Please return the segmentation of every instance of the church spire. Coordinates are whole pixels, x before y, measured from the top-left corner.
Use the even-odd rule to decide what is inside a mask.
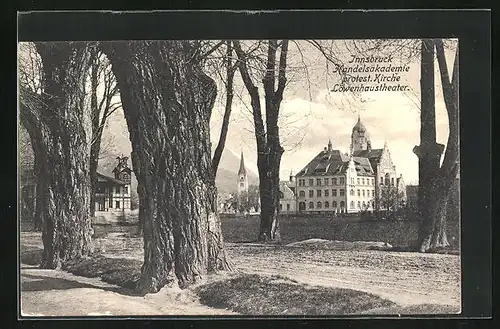
[[[243,152],[241,152],[240,165],[238,173],[238,175],[246,175],[246,170],[244,162]]]
[[[332,143],[330,138],[329,137],[328,147],[328,151],[332,151]]]

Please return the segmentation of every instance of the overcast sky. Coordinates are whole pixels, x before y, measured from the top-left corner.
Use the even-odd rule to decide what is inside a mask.
[[[320,151],[325,147],[330,138],[334,148],[348,153],[351,132],[359,114],[369,134],[373,148],[382,148],[386,139],[398,174],[402,174],[406,184],[418,182],[418,159],[412,151],[413,147],[419,144],[420,122],[419,112],[420,92],[420,63],[417,56],[410,61],[402,56],[394,58],[393,65],[410,64],[410,72],[401,74],[401,84],[408,84],[411,88],[411,92],[364,92],[358,95],[330,92],[332,86],[339,81],[339,76],[327,66],[321,54],[313,49],[303,40],[290,45],[290,65],[295,67],[294,72],[289,75],[290,83],[286,88],[281,108],[280,133],[285,152],[282,157],[280,177],[287,179],[290,171],[297,173]],[[239,96],[235,98],[226,146],[228,150],[238,154],[243,150],[245,157],[245,163],[250,170],[257,172],[256,161],[256,146],[248,96],[242,86],[236,86]],[[446,144],[448,136],[448,121],[442,93],[438,67],[436,62],[435,67],[437,139],[439,143]],[[217,144],[222,119],[224,95],[220,95],[220,100],[212,116],[211,123],[212,143]],[[351,58],[349,50],[345,46],[348,42],[338,41],[338,49],[342,50],[339,58],[346,63]],[[450,75],[455,55],[454,50],[447,50],[446,54]],[[298,56],[298,46],[302,51],[302,56]],[[308,73],[304,72],[303,67],[308,67]],[[259,89],[262,94],[262,87],[259,83]]]

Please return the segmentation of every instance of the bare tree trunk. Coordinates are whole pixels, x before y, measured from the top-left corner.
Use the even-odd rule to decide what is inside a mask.
[[[420,170],[425,175],[419,185],[423,187],[423,194],[419,194],[420,204],[421,224],[419,238],[419,251],[424,252],[433,251],[440,248],[449,246],[446,234],[446,207],[451,190],[459,169],[459,142],[458,119],[458,47],[454,67],[452,81],[450,81],[446,62],[442,40],[432,40],[432,49],[432,55],[435,46],[437,51],[437,58],[440,71],[444,97],[448,115],[450,131],[445,154],[441,168],[439,162],[444,146],[435,142],[435,119],[430,120],[424,115],[430,110],[424,106],[424,99],[422,103],[422,111],[421,115],[422,127],[426,124],[434,128],[434,136],[421,136],[422,144],[428,147],[420,149],[419,157],[420,163]],[[426,54],[431,51],[427,48],[423,50],[422,61],[424,66],[431,58]],[[432,73],[434,69],[434,56],[432,56]],[[429,85],[422,83],[422,90]],[[434,92],[426,97],[434,97]],[[426,39],[423,43],[430,42]]]
[[[195,49],[186,41],[149,41],[145,42],[119,42],[103,44],[102,48],[110,60],[116,77],[129,130],[133,149],[133,163],[138,181],[138,191],[144,242],[144,263],[138,289],[144,293],[158,291],[166,284],[176,279],[180,287],[184,287],[196,281],[212,269],[209,264],[217,264],[218,269],[228,269],[217,213],[215,181],[211,164],[209,121],[216,94],[215,82],[204,74],[194,57]]]
[[[231,41],[226,41],[227,50],[226,57],[226,97],[225,110],[219,140],[212,159],[212,167],[214,172],[214,176],[216,176],[221,157],[224,149],[228,131],[229,123],[232,107],[232,103],[234,95],[233,86],[234,81],[234,77],[237,66],[232,64],[232,58],[233,50]]]
[[[90,106],[92,115],[91,119],[92,129],[92,139],[90,155],[90,167],[91,187],[90,210],[91,217],[95,217],[95,194],[97,191],[97,173],[100,149],[102,135],[102,131],[99,127],[100,119],[99,117],[100,111],[98,104],[97,90],[98,86],[98,72],[97,53],[98,49],[93,46],[90,50]]]
[[[239,69],[244,83],[250,95],[253,113],[255,133],[257,146],[257,162],[259,173],[259,186],[261,205],[259,236],[259,240],[264,241],[268,239],[277,242],[281,241],[279,226],[279,175],[281,158],[284,150],[280,144],[278,121],[280,107],[286,82],[286,73],[288,49],[288,40],[283,40],[279,46],[277,40],[269,40],[268,53],[266,64],[266,72],[263,81],[266,111],[266,122],[264,126],[258,89],[252,81],[246,63],[247,59],[239,42],[235,42],[235,50],[240,61]],[[281,49],[279,63],[276,60],[276,54],[279,47]],[[276,80],[276,68],[279,74]]]
[[[90,143],[90,115],[84,108],[85,73],[88,62],[88,52],[84,43],[37,43],[36,47],[43,61],[44,91],[40,108],[21,106],[21,115],[26,117],[34,125],[43,157],[38,159],[40,164],[39,176],[43,181],[40,202],[42,208],[43,224],[42,237],[44,246],[42,268],[58,268],[67,261],[86,256],[90,250],[90,190],[89,167]]]

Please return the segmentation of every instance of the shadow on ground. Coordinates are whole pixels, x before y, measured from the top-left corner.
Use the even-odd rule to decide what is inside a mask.
[[[67,279],[41,275],[37,275],[22,273],[21,276],[21,292],[35,292],[55,290],[64,290],[84,288],[97,289],[113,292],[129,296],[138,296],[135,292],[129,289],[121,287],[106,286],[94,285],[87,283]],[[45,270],[37,270],[41,272]]]

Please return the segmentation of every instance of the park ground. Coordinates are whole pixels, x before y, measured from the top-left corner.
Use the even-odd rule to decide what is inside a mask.
[[[187,289],[165,288],[157,294],[137,296],[130,289],[130,283],[139,275],[143,257],[142,238],[132,237],[127,233],[110,233],[94,241],[99,256],[69,267],[66,271],[38,269],[36,265],[40,258],[42,246],[40,233],[21,232],[21,304],[22,314],[28,316],[140,315],[253,315],[261,314],[280,315],[413,314],[436,313],[460,313],[460,259],[458,255],[366,250],[366,243],[338,242],[319,240],[296,241],[285,245],[266,245],[249,242],[226,242],[226,249],[234,268],[233,272],[210,275],[205,281]]]

